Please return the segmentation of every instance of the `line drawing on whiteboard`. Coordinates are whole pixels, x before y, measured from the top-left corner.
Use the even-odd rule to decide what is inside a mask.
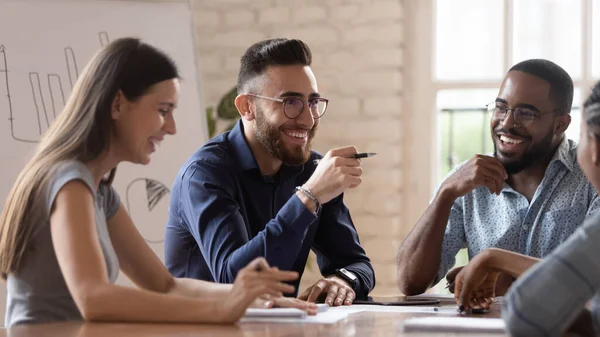
[[[32,92],[33,100],[36,112],[38,122],[39,134],[41,135],[43,131],[42,128],[42,121],[40,115],[40,105],[41,105],[45,117],[46,123],[45,127],[48,127],[50,125],[50,121],[48,117],[45,104],[38,72],[30,72],[29,75],[30,84]]]
[[[66,104],[64,92],[62,85],[61,77],[57,74],[48,74],[48,85],[50,93],[50,96],[52,104],[53,114],[54,118],[56,118],[56,104],[54,94],[55,96],[54,90],[51,88],[53,87],[52,83],[53,81],[50,79],[55,79],[53,82],[58,84],[58,90],[60,93],[60,98],[62,99],[62,103],[63,107]]]
[[[103,47],[108,44],[109,44],[110,40],[106,31],[103,31],[98,34],[99,36],[100,45]]]
[[[62,110],[66,103],[66,97],[70,92],[65,92],[61,76],[56,72],[50,72],[46,74],[47,80],[47,89],[46,83],[42,83],[42,77],[45,76],[37,71],[29,71],[29,84],[32,94],[32,104],[37,122],[37,130],[33,132],[27,137],[23,137],[17,130],[15,123],[15,115],[19,115],[14,109],[14,103],[11,94],[11,89],[9,77],[10,70],[8,63],[7,49],[5,45],[0,44],[0,73],[3,77],[1,80],[6,87],[4,93],[0,93],[0,95],[6,95],[9,115],[8,118],[11,130],[11,137],[16,141],[28,143],[35,143],[39,142],[39,138]],[[71,91],[79,75],[79,70],[76,55],[73,48],[69,46],[63,49],[67,73]],[[110,42],[108,34],[105,30],[98,33],[100,44],[102,47]],[[19,119],[19,126],[27,130],[34,131],[30,129],[35,127],[35,123],[32,119],[28,125],[23,125],[27,119]]]
[[[162,182],[149,178],[136,178],[129,183],[126,188],[125,199],[126,208],[143,237],[149,243],[162,243],[164,240],[164,229],[160,228],[159,234],[151,234],[152,230],[149,226],[154,224],[144,224],[147,220],[154,217],[147,216],[146,219],[141,219],[139,211],[144,212],[151,213],[163,199],[169,200],[170,190]],[[142,210],[138,206],[135,213],[133,211],[133,200],[140,200],[137,198],[144,198]]]
[[[0,45],[0,58],[1,56],[0,73],[4,73],[4,80],[6,87],[6,95],[8,104],[9,118],[11,133],[12,138],[17,141],[31,143],[36,143],[38,140],[33,140],[21,138],[15,135],[14,124],[14,119],[12,105],[12,99],[10,93],[9,79],[8,77],[9,71],[6,53],[6,49],[4,45]]]
[[[67,69],[68,74],[70,83],[72,89],[75,82],[79,75],[75,54],[72,48],[67,46],[64,50]],[[74,78],[73,76],[74,73]]]

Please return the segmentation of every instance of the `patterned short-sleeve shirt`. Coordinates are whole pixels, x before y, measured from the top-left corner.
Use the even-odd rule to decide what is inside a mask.
[[[512,251],[539,258],[545,257],[569,237],[600,204],[596,191],[584,175],[577,162],[577,144],[565,138],[560,145],[546,170],[544,178],[538,187],[531,201],[505,183],[500,195],[491,194],[486,187],[479,187],[462,197],[456,199],[452,207],[444,238],[440,265],[437,276],[436,282],[442,279],[446,273],[455,263],[455,256],[461,248],[468,248],[469,259],[485,249],[493,247]],[[463,163],[453,170],[449,176],[461,167]]]

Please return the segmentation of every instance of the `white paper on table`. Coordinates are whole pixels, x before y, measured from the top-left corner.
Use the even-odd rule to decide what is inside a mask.
[[[308,315],[306,312],[295,308],[270,308],[266,309],[252,308],[247,309],[244,317],[242,317],[241,322],[288,322],[327,323],[330,321],[336,322],[341,319],[346,318],[349,314],[336,313],[332,315],[326,315],[330,307],[326,304],[317,304],[317,315],[313,316]]]
[[[441,315],[457,315],[457,307],[445,307],[423,306],[409,306],[377,305],[354,305],[350,306],[343,306],[330,308],[329,311],[344,312],[351,314],[361,312],[399,312],[436,314]]]
[[[403,323],[403,332],[458,332],[505,333],[505,324],[502,319],[496,318],[482,318],[460,317],[447,317],[432,316],[428,317],[419,317],[406,319]]]
[[[296,317],[274,316],[256,316],[252,317],[244,316],[240,321],[240,323],[264,322],[277,323],[297,323],[320,324],[333,324],[339,321],[347,319],[349,314],[345,312],[327,311],[328,312],[323,312],[313,316],[307,315],[303,317]]]

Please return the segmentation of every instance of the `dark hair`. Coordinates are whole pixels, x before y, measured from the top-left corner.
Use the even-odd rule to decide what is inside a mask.
[[[590,95],[585,101],[583,106],[585,115],[583,116],[586,120],[587,125],[596,127],[600,126],[600,82],[597,82],[593,87]],[[593,105],[597,105],[593,107]]]
[[[548,60],[542,59],[529,59],[521,62],[513,66],[509,71],[520,71],[535,76],[544,80],[550,84],[550,92],[551,98],[557,106],[557,109],[561,109],[563,113],[570,113],[572,105],[574,89],[573,81],[568,73],[563,68]]]
[[[312,62],[312,55],[310,49],[307,44],[297,39],[292,39],[278,38],[258,42],[249,47],[242,56],[240,68],[238,75],[237,89],[238,93],[242,93],[250,91],[256,88],[248,88],[249,82],[256,77],[261,75],[268,66],[303,65],[310,66]]]

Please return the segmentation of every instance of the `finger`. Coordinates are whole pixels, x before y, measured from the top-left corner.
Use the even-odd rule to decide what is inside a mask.
[[[475,292],[474,300],[479,308],[482,308],[485,303],[485,298],[483,290],[478,290],[480,291]]]
[[[357,147],[353,146],[346,146],[344,147],[336,148],[329,151],[328,153],[333,157],[333,156],[342,157],[348,157],[358,153]]]
[[[456,285],[455,282],[451,282],[448,286],[448,288],[449,292],[453,294],[455,293],[455,289]]]
[[[360,167],[360,160],[354,158],[350,158],[338,156],[332,158],[332,162],[334,166],[339,167]]]
[[[279,307],[292,308],[296,308],[305,311],[310,314],[316,314],[318,309],[317,305],[315,303],[311,303],[293,298],[282,297],[274,300],[275,306]]]
[[[484,290],[484,297],[486,298],[493,299],[495,296],[495,285],[492,286],[485,289]]]
[[[346,176],[345,178],[345,182],[349,189],[350,188],[354,188],[358,187],[361,183],[362,182],[362,178],[360,177],[350,176]]]
[[[295,291],[295,287],[292,285],[280,282],[273,282],[271,283],[272,287],[271,289],[284,293],[294,293]]]
[[[490,193],[497,194],[501,189],[503,185],[503,179],[494,171],[484,166],[480,166],[476,171],[472,179],[472,183],[478,186],[486,186],[490,189]]]
[[[307,301],[310,294],[312,290],[312,287],[308,287],[302,294],[301,293],[298,297],[299,300]]]
[[[353,290],[347,293],[346,298],[344,302],[344,305],[351,305],[353,302],[355,298],[355,294]]]
[[[455,297],[458,296],[459,302],[458,304],[464,306],[466,310],[470,302],[472,290],[471,289],[472,286],[470,281],[466,275],[465,275],[463,280],[463,274],[458,274],[456,284],[460,289],[460,291],[455,293]]]
[[[363,171],[361,167],[353,167],[345,166],[347,167],[342,167],[340,171],[341,173],[346,174],[352,176],[360,177],[362,175]]]
[[[244,269],[252,270],[253,271],[257,271],[268,270],[270,267],[267,261],[262,256],[251,261]]]
[[[463,268],[464,267],[457,267],[455,268],[454,268],[449,271],[446,276],[446,280],[450,283],[454,282],[455,279],[457,275]]]
[[[259,277],[248,282],[250,287],[251,286],[264,285],[277,292],[282,293],[292,293],[295,291],[295,287],[292,285],[280,282],[279,281],[267,280],[266,280]],[[270,292],[265,292],[272,295],[274,295]]]
[[[492,288],[488,288],[484,290],[484,302],[482,305],[485,307],[483,308],[489,309],[493,303],[494,295],[494,289]]]
[[[482,185],[486,186],[491,194],[498,194],[498,189],[495,180],[492,178],[485,176]]]
[[[323,280],[321,280],[316,283],[312,288],[311,292],[308,297],[307,300],[309,302],[316,302],[316,301],[323,291],[325,291],[327,286],[327,282]]]
[[[506,171],[503,165],[498,159],[492,157],[488,157],[492,159],[489,160],[485,160],[482,165],[484,167],[490,170],[501,179],[504,180],[508,178]]]
[[[327,292],[327,296],[324,302],[330,306],[332,306],[334,305],[334,301],[338,294],[338,291],[340,287],[334,284],[331,284]]]
[[[479,309],[481,308],[478,303],[476,299],[477,298],[471,298],[469,302],[469,308],[475,309]]]
[[[270,300],[266,300],[259,298],[257,298],[254,303],[253,307],[260,308],[270,308],[274,306],[274,302]]]
[[[339,306],[343,304],[346,298],[348,291],[345,287],[340,287],[338,291],[337,296],[333,302],[334,306]]]
[[[286,271],[274,270],[271,268],[267,269],[257,273],[263,278],[271,280],[284,281],[293,281],[298,279],[299,275],[297,272],[293,271]]]
[[[460,305],[461,303],[460,295],[462,291],[462,282],[454,282],[455,286],[454,291],[454,298],[457,305]]]
[[[498,158],[494,157],[489,157],[488,155],[488,159],[486,161],[487,164],[489,164],[495,168],[503,179],[504,180],[508,179],[508,175],[504,166],[502,163]]]
[[[496,188],[496,194],[500,194],[502,190],[504,183],[505,179],[501,178],[503,177],[493,170],[487,167],[483,173],[483,174],[485,178],[490,180],[493,181]]]

